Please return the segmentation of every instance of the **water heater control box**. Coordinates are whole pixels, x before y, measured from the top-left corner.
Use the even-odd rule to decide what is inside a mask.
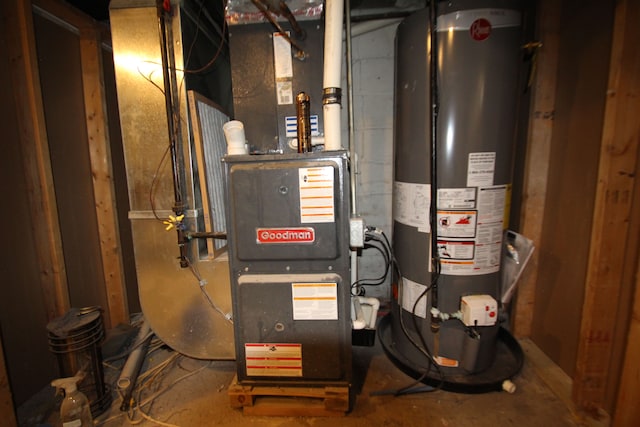
[[[496,324],[498,311],[497,308],[497,301],[489,295],[469,295],[461,297],[461,310],[463,323],[467,326],[492,326]]]

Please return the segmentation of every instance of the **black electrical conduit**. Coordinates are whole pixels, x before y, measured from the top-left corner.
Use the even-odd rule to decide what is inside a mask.
[[[173,44],[171,38],[171,27],[166,24],[171,22],[170,2],[166,9],[162,0],[157,0],[156,5],[157,9],[160,40],[161,44],[161,56],[163,72],[164,94],[165,100],[172,169],[174,197],[174,203],[173,210],[177,216],[183,215],[185,207],[182,198],[182,189],[181,174],[179,169],[178,152],[178,146],[181,139],[180,127],[175,118],[177,113],[175,105],[176,101],[174,98],[177,84],[175,76],[175,67],[173,63]],[[189,264],[187,257],[187,240],[182,227],[176,227],[177,233],[177,237],[180,253],[180,266],[185,269]]]
[[[430,11],[430,30],[429,45],[430,77],[429,98],[431,110],[431,154],[431,186],[430,190],[431,198],[430,214],[431,234],[431,266],[432,274],[436,275],[431,282],[431,307],[437,309],[438,305],[438,287],[439,255],[437,243],[437,196],[438,192],[437,179],[437,134],[438,112],[439,105],[437,75],[438,71],[437,50],[437,21],[435,0],[429,1]],[[435,334],[439,332],[441,323],[440,317],[432,312],[431,317],[431,331]]]

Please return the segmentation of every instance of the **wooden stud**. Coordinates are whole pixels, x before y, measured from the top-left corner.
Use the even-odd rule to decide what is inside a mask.
[[[0,418],[3,422],[2,425],[6,425],[8,427],[16,427],[17,425],[15,411],[12,397],[12,393],[9,384],[8,376],[6,370],[3,347],[1,340],[0,341]]]
[[[548,180],[548,169],[554,117],[558,55],[558,34],[560,26],[560,15],[561,3],[551,0],[539,1],[538,36],[544,43],[538,51],[535,69],[535,83],[533,88],[532,105],[527,148],[523,190],[523,200],[520,233],[529,238],[539,247],[541,242]],[[519,285],[513,316],[513,329],[516,336],[527,337],[531,336],[536,287],[539,251],[535,250]]]
[[[119,228],[116,206],[116,200],[111,161],[111,155],[102,60],[102,51],[99,31],[92,27],[85,27],[80,30],[80,47],[86,120],[93,185],[94,198],[107,300],[109,325],[107,327],[129,322],[126,287],[120,243]]]
[[[92,18],[81,11],[75,8],[66,2],[58,0],[32,0],[32,4],[49,14],[75,28],[106,26],[105,24],[100,24]]]
[[[640,220],[632,212],[634,188],[638,169],[638,147],[640,138],[640,47],[637,42],[640,38],[640,28],[636,25],[640,17],[640,5],[631,0],[623,0],[616,3],[614,28],[607,95],[590,248],[581,327],[573,388],[573,399],[578,407],[597,417],[610,410],[606,404],[608,399],[607,392],[611,381],[619,381],[611,376],[610,366],[615,363],[612,352],[613,341],[616,334],[618,311],[628,308],[619,298],[628,287],[634,285],[624,273],[629,253],[638,253],[638,236],[629,236],[630,222]]]
[[[28,200],[32,214],[31,223],[35,240],[36,255],[40,269],[40,289],[42,290],[47,319],[51,320],[65,313],[69,308],[69,297],[56,202],[45,122],[34,33],[31,2],[27,0],[14,0],[3,3],[8,19],[4,28],[12,66],[10,71],[12,83],[16,94],[15,99],[21,149],[25,173],[25,181],[28,188]]]
[[[640,388],[640,280],[640,256],[637,262],[635,292],[632,314],[627,340],[627,346],[616,404],[612,425],[615,427],[624,427],[636,424],[640,419]]]

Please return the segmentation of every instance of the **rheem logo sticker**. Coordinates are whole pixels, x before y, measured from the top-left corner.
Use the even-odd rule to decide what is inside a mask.
[[[488,20],[483,18],[479,18],[473,22],[470,28],[470,34],[473,39],[477,41],[482,41],[486,39],[490,36],[491,30],[492,29],[491,24]]]
[[[298,227],[296,228],[260,228],[256,229],[257,237],[256,244],[289,244],[312,243],[315,241],[315,230],[310,227]]]

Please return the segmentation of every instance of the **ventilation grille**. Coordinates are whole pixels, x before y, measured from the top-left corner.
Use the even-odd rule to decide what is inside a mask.
[[[223,131],[223,124],[229,121],[229,117],[225,114],[211,101],[192,90],[188,93],[196,156],[198,164],[198,172],[202,194],[202,205],[204,213],[205,231],[210,232],[226,232],[224,182],[224,169],[221,160],[226,153],[226,142]],[[207,239],[207,249],[210,256],[215,257],[226,247],[226,240],[214,239]]]

